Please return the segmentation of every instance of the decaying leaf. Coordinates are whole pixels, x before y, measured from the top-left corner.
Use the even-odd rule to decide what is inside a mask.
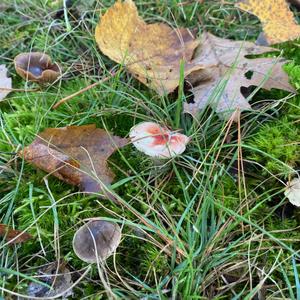
[[[286,62],[285,60],[276,58],[246,58],[247,55],[260,54],[277,50],[273,48],[258,46],[251,42],[235,41],[220,38],[206,32],[203,36],[202,46],[199,48],[194,60],[205,67],[204,71],[198,71],[191,74],[188,78],[193,85],[193,92],[195,96],[194,103],[185,104],[185,111],[193,115],[195,115],[209,104],[214,108],[221,118],[228,119],[231,117],[233,112],[239,109],[240,111],[252,108],[241,92],[241,87],[260,86],[265,89],[269,90],[273,88],[280,89],[295,93],[294,88],[290,85],[288,75],[283,71],[282,67]],[[220,83],[223,80],[226,85],[218,94],[216,88]]]
[[[78,229],[74,236],[73,243],[73,247],[74,251],[79,258],[84,261],[90,263],[95,263],[100,262],[105,260],[115,252],[120,242],[121,238],[121,229],[118,224],[103,220],[92,220]]]
[[[239,8],[257,16],[260,20],[262,24],[264,33],[264,37],[268,44],[274,44],[296,39],[296,38],[300,37],[300,27],[297,23],[292,12],[289,8],[288,3],[284,0],[242,0],[236,4]]]
[[[28,296],[35,297],[42,297],[44,298],[49,297],[53,297],[61,295],[59,299],[65,299],[72,295],[72,284],[73,284],[70,271],[66,266],[66,262],[59,262],[55,261],[39,269],[38,273],[34,278],[46,284],[44,285],[40,284],[36,282],[31,282],[28,287]],[[51,288],[47,287],[50,286]]]
[[[29,234],[25,232],[19,230],[15,230],[4,224],[0,224],[0,236],[4,237],[6,241],[11,241],[12,244],[21,243],[27,241],[27,240],[32,238],[33,237]]]
[[[293,205],[300,207],[300,178],[294,178],[288,184],[288,186],[285,192],[285,195]]]
[[[24,148],[20,154],[27,161],[39,168],[70,184],[79,186],[84,192],[98,192],[103,191],[103,186],[109,184],[113,181],[114,175],[112,171],[108,168],[107,159],[112,155],[114,151],[123,146],[127,143],[127,139],[121,138],[116,136],[112,136],[102,129],[96,128],[95,124],[81,126],[72,126],[60,128],[49,128],[39,134],[32,144]]]
[[[180,75],[180,61],[184,60],[184,74],[187,75],[193,71],[200,68],[200,66],[196,66],[190,61],[192,57],[194,50],[200,42],[193,37],[189,30],[183,28],[179,29],[174,29],[163,23],[147,24],[139,17],[137,9],[132,0],[125,0],[124,2],[118,1],[110,8],[101,19],[96,29],[95,37],[101,51],[110,58],[116,62],[124,64],[126,67],[136,78],[149,87],[156,90],[159,94],[170,93],[178,86]]]
[[[0,101],[2,101],[10,92],[11,87],[12,89],[12,82],[11,78],[8,78],[7,75],[7,69],[5,65],[0,65]]]

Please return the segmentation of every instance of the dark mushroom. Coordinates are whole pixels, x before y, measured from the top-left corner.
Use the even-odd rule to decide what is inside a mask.
[[[90,263],[95,263],[98,261],[103,261],[113,254],[120,242],[121,236],[121,231],[120,227],[116,224],[107,221],[101,220],[92,220],[78,229],[74,236],[73,241],[73,247],[74,251],[79,258],[84,261]]]
[[[16,71],[21,77],[29,81],[37,82],[41,84],[54,82],[61,74],[61,69],[57,63],[52,63],[51,58],[47,54],[39,52],[33,52],[29,53],[22,53],[16,56],[14,60],[14,63]]]

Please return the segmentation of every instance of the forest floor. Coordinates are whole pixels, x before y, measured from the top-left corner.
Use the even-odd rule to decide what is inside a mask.
[[[31,234],[33,238],[23,243],[11,245],[4,240],[0,241],[0,298],[9,299],[28,294],[28,284],[33,281],[39,269],[61,258],[72,276],[74,299],[300,299],[299,271],[300,267],[300,212],[284,195],[287,182],[299,172],[300,98],[279,90],[259,91],[251,98],[252,111],[243,113],[238,124],[222,120],[208,107],[195,118],[187,114],[181,114],[179,128],[192,139],[183,154],[159,164],[140,152],[131,144],[115,152],[109,159],[109,165],[116,175],[112,188],[121,201],[111,201],[94,194],[87,195],[70,185],[38,169],[18,156],[17,152],[32,142],[38,133],[47,128],[92,124],[120,137],[127,137],[131,127],[142,121],[152,121],[174,128],[174,105],[179,97],[176,92],[162,97],[135,79],[122,67],[101,53],[95,41],[94,31],[100,17],[115,1],[68,1],[70,6],[65,12],[61,1],[21,0],[3,0],[0,5],[0,63],[7,66],[14,88],[22,90],[10,93],[0,105],[0,222]],[[255,41],[261,30],[261,24],[257,18],[234,7],[234,1],[185,1],[149,1],[135,0],[140,16],[148,23],[164,22],[176,27],[183,27],[210,32],[222,38]],[[100,265],[84,263],[75,255],[72,246],[74,232],[90,218],[103,218],[119,224],[122,229],[122,239],[116,253]],[[13,59],[17,54],[34,51],[45,52],[63,68],[63,78],[54,84],[31,91],[39,86],[21,79],[14,69]],[[283,57],[289,60],[284,68],[296,90],[300,86],[300,55],[299,42],[294,41],[276,46]],[[61,99],[98,81],[109,74],[112,67],[118,72],[116,76],[72,99],[55,110],[51,107]],[[181,101],[189,101],[192,96],[188,90],[184,90]]]

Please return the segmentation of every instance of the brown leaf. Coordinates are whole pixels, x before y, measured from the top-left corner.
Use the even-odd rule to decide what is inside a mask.
[[[24,159],[39,168],[70,184],[79,186],[82,191],[89,192],[98,192],[103,191],[103,186],[111,183],[114,178],[113,172],[108,168],[107,159],[112,155],[114,151],[123,146],[127,143],[127,139],[109,135],[105,130],[97,128],[94,123],[90,125],[65,127],[61,128],[49,128],[39,134],[32,144],[25,148],[20,154],[24,156]]]
[[[300,27],[297,23],[292,12],[289,8],[288,3],[284,0],[242,0],[235,5],[239,8],[257,16],[260,20],[263,26],[264,36],[268,44],[274,44],[296,39],[296,38],[300,37]]]
[[[136,78],[149,87],[156,90],[159,94],[170,93],[178,86],[180,77],[180,62],[182,59],[185,63],[184,70],[185,76],[195,70],[201,68],[190,62],[195,48],[200,43],[193,36],[189,30],[184,28],[178,29],[174,29],[165,24],[161,23],[147,24],[139,17],[137,9],[133,1],[128,0],[117,2],[104,14],[96,28],[95,37],[101,51],[110,58],[116,62],[124,64],[127,68]]]
[[[202,45],[196,54],[194,60],[200,65],[205,67],[205,70],[192,73],[188,78],[194,86],[192,90],[195,96],[194,103],[189,104],[185,103],[185,111],[193,115],[195,115],[209,104],[214,108],[221,118],[229,119],[238,108],[241,111],[250,109],[251,107],[241,92],[241,87],[260,86],[265,89],[269,90],[275,88],[284,90],[295,93],[295,89],[290,85],[288,75],[283,71],[282,67],[286,62],[285,60],[276,58],[258,58],[250,59],[245,57],[248,55],[255,55],[277,50],[273,48],[258,46],[251,42],[235,41],[220,38],[206,32],[203,37]],[[221,85],[223,79],[225,87],[220,92],[216,92]],[[246,78],[248,74],[252,78]],[[253,75],[248,73],[253,71]]]
[[[10,93],[12,86],[12,82],[11,78],[8,78],[7,75],[7,69],[5,65],[0,65],[0,102]]]
[[[11,242],[12,244],[21,243],[27,241],[27,240],[32,238],[33,237],[29,234],[25,232],[19,230],[15,230],[4,224],[0,224],[0,236],[2,236],[8,241],[13,241]]]

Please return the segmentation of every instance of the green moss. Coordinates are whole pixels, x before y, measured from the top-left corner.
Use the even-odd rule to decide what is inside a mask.
[[[254,149],[248,155],[248,157],[262,165],[267,170],[263,170],[263,174],[267,174],[267,171],[276,174],[282,173],[287,175],[291,172],[291,168],[295,166],[299,159],[299,148],[296,142],[300,132],[299,126],[295,125],[288,121],[284,116],[281,120],[269,123],[261,127],[258,133],[247,144]],[[261,152],[255,152],[256,149]]]

